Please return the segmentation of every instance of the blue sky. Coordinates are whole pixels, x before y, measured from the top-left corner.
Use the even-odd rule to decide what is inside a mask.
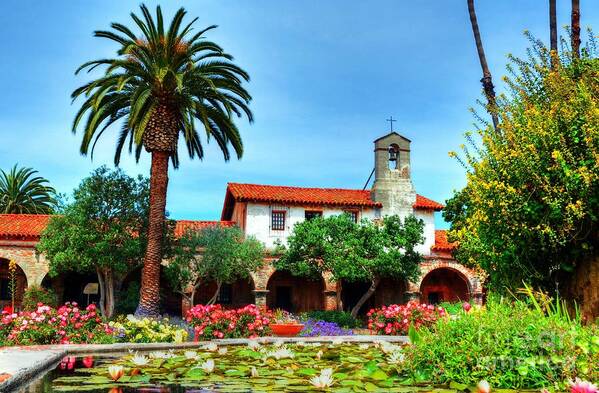
[[[480,69],[471,32],[465,0],[316,1],[272,0],[198,0],[194,1],[163,1],[163,8],[169,16],[180,5],[199,18],[198,26],[219,25],[208,37],[222,45],[253,78],[247,87],[254,98],[251,107],[256,117],[255,124],[239,123],[246,148],[243,160],[225,163],[215,146],[209,146],[203,162],[184,159],[179,170],[171,171],[167,208],[173,218],[219,219],[227,181],[304,186],[361,188],[373,167],[372,140],[388,132],[389,124],[384,120],[391,115],[398,120],[394,128],[412,141],[412,177],[418,193],[442,202],[465,183],[464,169],[446,153],[463,143],[463,133],[472,128],[473,119],[468,110],[480,96]],[[105,134],[96,151],[94,161],[79,155],[80,136],[71,134],[70,127],[77,106],[70,103],[70,91],[87,81],[88,76],[74,76],[73,71],[84,61],[111,55],[116,47],[110,42],[92,37],[93,30],[107,28],[111,21],[130,23],[129,12],[137,9],[138,1],[49,1],[3,0],[0,16],[0,44],[3,52],[0,77],[0,168],[7,169],[16,163],[35,168],[61,192],[69,193],[92,169],[103,164],[112,165],[116,133]],[[504,73],[507,53],[523,54],[527,44],[522,34],[526,28],[541,39],[548,37],[547,0],[504,0],[500,1],[478,1],[478,16],[489,63],[497,84]],[[593,7],[594,0],[582,0],[582,26],[598,26],[599,7]],[[125,157],[120,166],[129,174],[149,174],[149,162],[147,154],[137,165],[132,157]],[[561,27],[569,22],[569,1],[559,1],[558,22]]]

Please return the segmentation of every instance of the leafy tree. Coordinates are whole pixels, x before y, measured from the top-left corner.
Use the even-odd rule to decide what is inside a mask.
[[[105,130],[116,123],[121,127],[116,146],[115,162],[117,166],[125,144],[138,160],[143,149],[151,154],[150,199],[148,245],[144,259],[139,303],[136,315],[159,315],[160,271],[168,178],[169,157],[176,169],[179,165],[178,140],[181,135],[190,158],[203,158],[204,150],[196,124],[206,133],[206,141],[213,137],[227,161],[231,157],[228,146],[232,146],[238,158],[242,155],[243,147],[239,131],[233,118],[246,116],[250,122],[254,119],[248,107],[251,97],[242,85],[244,81],[249,81],[249,74],[232,62],[233,58],[215,43],[205,39],[205,34],[216,25],[194,32],[193,27],[196,18],[189,23],[183,23],[186,12],[182,7],[176,12],[169,26],[165,29],[163,14],[158,6],[154,18],[146,6],[141,5],[141,18],[132,12],[131,17],[141,33],[137,34],[125,25],[118,23],[111,23],[112,31],[96,31],[95,36],[112,40],[119,45],[116,57],[91,61],[83,64],[77,71],[91,71],[99,67],[106,67],[103,75],[72,92],[72,99],[83,97],[83,102],[74,120],[73,133],[77,129],[85,116],[81,154],[93,153],[94,146]]]
[[[167,277],[175,288],[193,305],[195,293],[202,284],[216,282],[216,290],[208,304],[214,304],[220,291],[222,284],[230,284],[241,278],[250,278],[250,273],[261,267],[263,263],[264,249],[263,244],[253,237],[244,237],[242,230],[237,227],[214,226],[198,230],[189,230],[178,240],[178,244],[174,251],[174,257],[169,263],[165,270]]]
[[[19,169],[16,164],[8,173],[0,169],[0,213],[7,214],[45,214],[52,213],[56,204],[55,191],[49,184],[48,180],[40,176],[35,176],[38,172],[30,168],[20,167]]]
[[[448,201],[444,214],[451,223],[450,240],[460,241],[456,257],[460,262],[484,268],[490,278],[490,286],[498,290],[522,286],[522,280],[537,286],[553,289],[561,276],[571,271],[578,262],[589,254],[597,252],[599,213],[599,66],[592,38],[579,59],[576,53],[562,50],[561,56],[552,60],[549,49],[529,35],[532,45],[529,59],[512,58],[508,70],[511,76],[505,79],[510,91],[499,99],[500,133],[490,126],[479,128],[480,143],[475,143],[472,133],[466,135],[474,151],[465,150],[459,158],[467,170],[467,185]]]
[[[130,177],[120,170],[109,171],[105,166],[96,170],[75,189],[72,203],[66,205],[63,214],[52,218],[44,232],[37,247],[39,251],[45,253],[49,261],[50,275],[55,276],[61,272],[74,271],[82,273],[95,272],[98,278],[100,294],[100,308],[104,316],[111,317],[115,307],[115,292],[126,273],[141,263],[146,240],[145,235],[147,228],[147,212],[149,208],[149,181],[141,176],[136,179]]]
[[[277,269],[287,270],[298,276],[320,276],[326,272],[331,272],[333,280],[343,280],[349,282],[369,282],[370,286],[350,312],[355,319],[363,304],[372,296],[381,280],[385,277],[412,280],[417,278],[422,257],[414,248],[423,242],[423,222],[411,215],[403,220],[397,216],[387,216],[379,222],[364,220],[357,225],[349,215],[343,215],[307,220],[296,225],[288,241],[287,249],[275,265]]]

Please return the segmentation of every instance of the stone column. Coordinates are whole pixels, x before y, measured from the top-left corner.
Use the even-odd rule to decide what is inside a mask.
[[[255,302],[256,306],[261,307],[266,307],[267,305],[267,295],[270,291],[266,289],[256,289],[254,290],[253,290],[255,297]]]

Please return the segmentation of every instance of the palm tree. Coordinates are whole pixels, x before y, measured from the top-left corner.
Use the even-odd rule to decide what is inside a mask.
[[[8,173],[0,169],[0,213],[7,214],[48,214],[53,212],[56,203],[55,196],[55,190],[49,184],[48,180],[35,174],[39,173],[31,168],[20,167],[19,169],[16,164]]]
[[[493,82],[492,81],[492,76],[488,66],[482,42],[473,0],[467,0],[468,9],[476,46],[483,74],[481,81],[486,98],[488,102],[487,108],[491,116],[495,130],[497,130],[499,121],[496,111],[496,100]]]
[[[580,0],[572,0],[571,19],[571,41],[572,53],[573,59],[580,59],[580,47],[581,43],[580,34],[581,29],[580,26]]]
[[[206,141],[213,137],[227,161],[230,157],[229,144],[240,159],[243,147],[239,131],[233,118],[246,116],[251,123],[254,117],[248,107],[251,97],[241,84],[250,77],[244,70],[232,63],[233,58],[218,45],[205,39],[204,34],[217,26],[213,26],[194,32],[193,26],[197,18],[183,25],[186,11],[182,8],[177,11],[166,31],[161,8],[157,6],[155,19],[146,6],[141,5],[141,18],[132,12],[131,17],[140,32],[139,36],[126,26],[118,23],[111,23],[112,31],[95,31],[94,36],[112,40],[119,45],[116,57],[91,61],[82,65],[76,72],[83,70],[91,71],[99,67],[105,67],[103,75],[72,92],[73,101],[82,95],[85,99],[74,120],[73,133],[77,129],[83,117],[87,116],[83,129],[83,136],[80,150],[82,154],[93,153],[95,144],[108,128],[116,123],[121,124],[116,146],[115,165],[118,165],[123,148],[127,143],[129,152],[134,152],[137,161],[143,148],[151,154],[150,205],[147,249],[145,255],[137,315],[159,315],[160,271],[168,178],[169,158],[176,169],[179,164],[178,141],[181,134],[190,158],[204,158],[203,146],[196,124],[206,132]]]

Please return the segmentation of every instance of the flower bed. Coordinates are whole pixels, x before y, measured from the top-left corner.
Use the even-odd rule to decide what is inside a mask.
[[[414,302],[410,302],[404,305],[390,305],[375,309],[371,309],[367,314],[368,318],[368,328],[373,334],[396,335],[407,335],[411,325],[416,329],[423,327],[430,327],[434,325],[438,319],[447,315],[444,309],[433,305],[421,304]]]
[[[248,305],[242,308],[231,310],[225,310],[219,305],[197,305],[188,311],[186,319],[194,328],[196,336],[195,338],[205,340],[217,338],[253,338],[270,334],[270,330],[269,325],[272,319],[272,312],[264,309],[261,309],[254,305]]]
[[[353,335],[353,331],[350,329],[346,329],[342,328],[336,323],[332,322],[328,322],[320,320],[308,319],[301,322],[305,325],[299,335],[299,336],[306,337],[330,336]]]
[[[109,322],[109,326],[113,329],[116,337],[119,341],[126,342],[141,343],[164,342],[173,342],[178,343],[186,341],[188,334],[186,330],[171,324],[169,319],[165,318],[161,320],[157,320],[148,318],[137,318],[129,314],[127,317],[121,317],[114,321]]]
[[[85,343],[104,343],[113,341],[112,330],[98,315],[95,305],[91,304],[84,309],[80,309],[77,303],[67,303],[59,308],[55,309],[40,303],[35,311],[25,311],[18,313],[9,313],[3,312],[0,324],[0,345],[31,345],[54,344]]]

